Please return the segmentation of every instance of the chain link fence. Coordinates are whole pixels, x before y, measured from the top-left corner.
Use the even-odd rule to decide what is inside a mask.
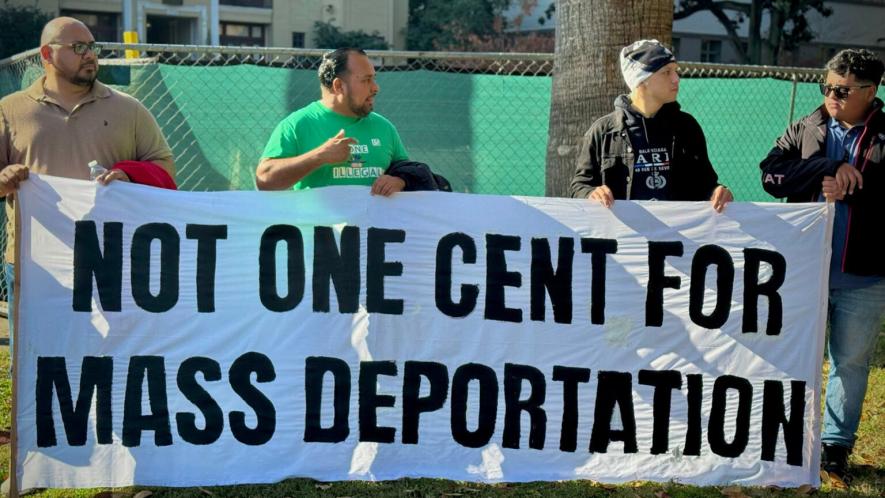
[[[553,54],[401,52],[369,52],[378,69],[379,94],[375,109],[396,124],[411,158],[427,163],[450,180],[456,192],[544,196],[544,176]],[[254,170],[273,127],[288,114],[320,97],[316,71],[324,51],[307,49],[219,47],[103,43],[100,80],[140,99],[156,117],[175,154],[178,184],[182,190],[254,190]],[[757,164],[789,122],[809,112],[822,101],[816,85],[823,71],[809,69],[681,63],[682,84],[680,104],[697,118],[705,131],[712,161],[724,183],[730,186],[739,200],[772,200],[760,188]],[[0,61],[0,97],[26,87],[42,75],[37,49]]]

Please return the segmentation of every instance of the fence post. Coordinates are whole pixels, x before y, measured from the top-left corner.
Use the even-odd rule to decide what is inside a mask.
[[[126,31],[123,33],[124,43],[127,44],[138,44],[138,33],[135,31]],[[125,59],[137,59],[140,55],[139,51],[135,50],[125,50]]]

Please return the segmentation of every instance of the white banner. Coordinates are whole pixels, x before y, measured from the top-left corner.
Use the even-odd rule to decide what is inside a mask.
[[[819,406],[831,217],[826,204],[732,204],[718,216],[707,203],[616,203],[611,210],[589,201],[434,193],[398,194],[392,198],[372,197],[366,188],[344,187],[295,192],[179,193],[117,182],[107,187],[79,181],[33,175],[21,188],[20,328],[17,334],[17,470],[22,487],[177,486],[274,482],[294,476],[330,480],[430,477],[487,482],[582,479],[614,483],[635,480],[791,486],[818,484]]]

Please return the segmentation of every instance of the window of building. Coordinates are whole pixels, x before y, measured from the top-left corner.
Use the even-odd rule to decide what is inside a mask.
[[[156,15],[147,15],[145,24],[146,32],[146,42],[158,44],[192,44],[196,42],[197,26],[197,18]]]
[[[74,18],[79,20],[87,26],[95,39],[100,42],[115,42],[122,41],[120,30],[120,15],[115,13],[94,12],[70,10],[61,10],[60,15]]]
[[[305,33],[301,32],[292,32],[292,48],[305,48]]]
[[[246,38],[250,37],[249,26],[245,25],[231,24],[225,24],[222,30],[223,34],[229,37]]]
[[[703,40],[701,44],[701,62],[721,62],[722,56],[722,42],[719,40]]]
[[[222,22],[221,25],[220,41],[221,45],[244,46],[265,46],[266,42],[265,38],[266,32],[266,26],[259,24],[231,23]]]
[[[672,40],[672,50],[674,55],[678,60],[680,57],[679,55],[680,51],[681,39],[676,37],[675,36]]]
[[[218,2],[222,5],[245,7],[272,8],[272,0],[221,0]]]
[[[166,5],[177,6],[182,6],[183,4],[183,0],[162,0],[162,3]]]

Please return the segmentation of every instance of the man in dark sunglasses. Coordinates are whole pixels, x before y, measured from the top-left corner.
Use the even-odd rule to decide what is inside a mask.
[[[862,85],[842,85],[825,83],[821,83],[819,87],[822,95],[829,98],[831,93],[834,98],[839,101],[846,101],[853,90],[858,89],[869,88],[875,85],[868,84]]]
[[[882,100],[876,97],[885,69],[884,63],[870,51],[848,49],[838,53],[827,64],[826,81],[819,86],[824,97],[823,105],[791,126],[761,163],[763,188],[776,197],[786,197],[789,202],[827,201],[836,203],[829,285],[829,320],[830,332],[828,346],[830,364],[823,429],[821,466],[836,483],[843,484],[848,470],[848,458],[853,448],[868,380],[869,368],[881,325],[885,316],[885,262],[878,242],[882,229],[882,200],[885,196],[885,117]]]

